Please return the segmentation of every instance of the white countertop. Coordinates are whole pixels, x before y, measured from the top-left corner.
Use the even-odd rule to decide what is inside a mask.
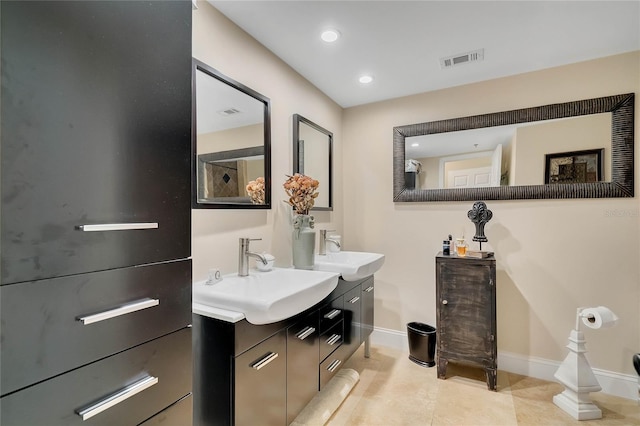
[[[193,313],[212,318],[222,320],[227,322],[234,323],[238,322],[244,319],[245,315],[242,313],[219,308],[213,307],[198,303],[193,302],[192,305],[192,311]]]

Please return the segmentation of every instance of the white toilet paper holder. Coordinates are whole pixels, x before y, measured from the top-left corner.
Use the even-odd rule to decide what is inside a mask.
[[[598,329],[604,327],[611,327],[618,321],[618,317],[609,309],[603,306],[593,308],[577,308],[575,329],[570,332],[568,345],[569,353],[554,375],[566,389],[553,397],[553,403],[578,420],[598,419],[602,417],[602,412],[590,399],[589,393],[602,390],[585,356],[586,351],[584,334],[580,329],[580,321],[590,328]]]

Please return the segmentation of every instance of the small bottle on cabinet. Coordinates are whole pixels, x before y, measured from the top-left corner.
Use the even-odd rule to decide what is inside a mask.
[[[447,256],[450,255],[450,241],[448,240],[443,240],[443,255]]]

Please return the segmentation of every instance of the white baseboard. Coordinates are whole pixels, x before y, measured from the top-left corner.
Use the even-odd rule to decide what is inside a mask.
[[[498,365],[500,370],[549,381],[557,382],[554,375],[561,363],[557,361],[511,353],[503,351],[498,351]],[[639,395],[639,380],[636,376],[618,373],[600,369],[592,368],[595,375],[604,393],[638,401]],[[389,329],[375,327],[371,337],[371,344],[397,349],[408,353],[408,346],[407,333]]]

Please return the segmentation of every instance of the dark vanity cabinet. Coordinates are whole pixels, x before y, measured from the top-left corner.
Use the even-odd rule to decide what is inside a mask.
[[[35,1],[1,1],[0,5],[2,70],[1,123],[1,257],[0,316],[1,325],[0,423],[4,425],[41,424],[191,424],[192,416],[190,159],[191,109],[191,2]]]
[[[449,360],[483,367],[486,374],[487,385],[490,390],[496,390],[497,355],[496,326],[496,263],[494,258],[476,259],[464,257],[437,255],[436,260],[436,275],[437,367],[437,377],[443,380],[446,376],[447,364]]]
[[[276,323],[261,325],[250,324],[246,319],[233,323],[197,314],[193,314],[194,336],[194,397],[194,425],[289,425],[313,398],[354,353],[371,331],[364,331],[365,323],[372,329],[373,304],[365,308],[364,300],[374,301],[363,294],[372,295],[373,276],[363,280],[350,282],[340,279],[335,290],[321,302],[296,316]]]

